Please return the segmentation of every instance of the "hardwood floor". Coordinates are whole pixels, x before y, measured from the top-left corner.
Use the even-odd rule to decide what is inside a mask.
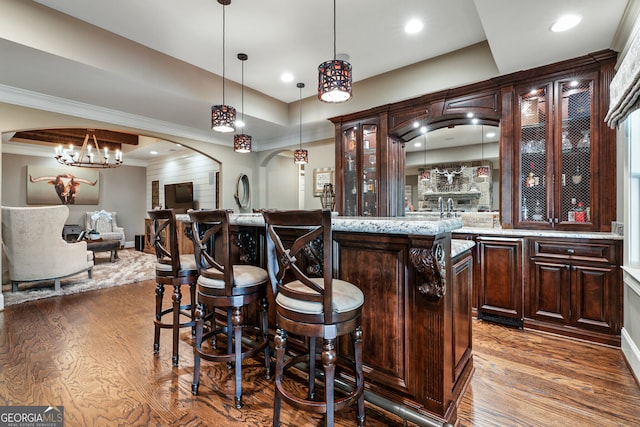
[[[183,330],[180,345],[180,367],[171,368],[170,331],[163,330],[160,356],[152,354],[153,330],[154,283],[149,281],[120,287],[32,302],[10,307],[0,314],[0,405],[64,405],[66,426],[187,426],[206,425],[229,426],[270,426],[273,383],[264,379],[260,361],[246,360],[244,366],[244,407],[237,411],[232,404],[233,381],[231,372],[221,365],[203,362],[199,396],[191,396],[192,362],[190,331]],[[459,406],[458,421],[461,426],[615,426],[640,425],[640,389],[629,372],[620,349],[588,344],[530,331],[520,331],[479,321],[474,323],[474,361],[476,370]],[[321,416],[295,411],[284,405],[282,426],[306,427],[323,425]],[[391,426],[414,425],[367,403],[367,426]],[[337,426],[355,426],[354,410],[337,413]]]

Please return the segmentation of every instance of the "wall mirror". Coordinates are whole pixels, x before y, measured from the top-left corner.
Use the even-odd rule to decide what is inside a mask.
[[[499,126],[488,124],[456,124],[426,132],[405,143],[406,160],[405,173],[406,184],[405,191],[405,205],[408,210],[429,212],[438,210],[438,199],[442,196],[444,200],[453,199],[455,210],[468,212],[499,211],[499,190],[500,180],[499,145],[500,131]]]
[[[242,209],[248,209],[250,202],[250,185],[248,175],[241,173],[238,178],[236,183],[236,187],[234,197],[238,206]]]

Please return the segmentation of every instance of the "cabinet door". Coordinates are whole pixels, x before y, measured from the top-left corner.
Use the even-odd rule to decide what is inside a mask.
[[[523,287],[522,280],[522,239],[514,238],[478,237],[478,253],[480,264],[480,274],[478,288],[478,319],[493,320],[517,326],[522,326],[523,313],[522,308],[522,291]]]
[[[618,294],[615,289],[617,273],[617,268],[608,265],[598,266],[574,265],[572,269],[572,311],[571,315],[572,323],[583,328],[608,333],[618,333],[619,326],[617,320],[617,306]]]
[[[453,311],[453,319],[452,323],[453,337],[452,341],[453,347],[452,353],[454,358],[453,365],[453,382],[455,383],[464,369],[472,353],[472,298],[473,276],[473,259],[470,252],[460,258],[452,261],[452,269]]]
[[[568,263],[554,262],[549,262],[533,259],[531,265],[533,270],[531,276],[530,293],[528,300],[526,317],[534,319],[544,320],[562,324],[566,324],[570,322],[571,314],[571,281],[570,266]]]
[[[342,128],[343,166],[343,180],[344,184],[342,197],[343,201],[343,212],[345,216],[378,216],[379,208],[378,188],[380,175],[378,169],[378,127],[377,122],[368,122],[349,125]]]
[[[555,166],[555,197],[554,222],[560,224],[560,228],[587,229],[593,227],[592,220],[593,191],[592,168],[593,160],[591,138],[593,134],[591,116],[594,80],[584,78],[580,80],[566,80],[557,82],[559,125],[555,135],[557,142],[554,158],[557,159]]]
[[[515,187],[518,193],[516,224],[521,227],[538,228],[549,228],[549,220],[552,216],[552,208],[551,187],[553,180],[548,178],[553,174],[552,160],[553,154],[553,141],[551,109],[553,85],[543,84],[532,89],[523,87],[519,89],[517,99],[519,104],[516,113],[517,140],[516,144],[518,164],[516,177],[518,181]]]

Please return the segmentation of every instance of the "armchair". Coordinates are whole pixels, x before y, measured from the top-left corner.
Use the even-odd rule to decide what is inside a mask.
[[[120,240],[120,247],[124,247],[125,243],[125,235],[124,228],[117,225],[117,213],[100,210],[101,211],[85,212],[85,228],[87,231],[93,229],[100,233],[100,237],[104,240]]]
[[[3,247],[8,263],[10,279],[12,283],[12,291],[17,291],[19,282],[27,282],[53,280],[56,290],[60,290],[60,279],[86,271],[91,279],[93,264],[93,251],[88,251],[86,242],[67,243],[62,237],[62,230],[69,213],[68,207],[64,205],[39,207],[2,207],[2,227]]]

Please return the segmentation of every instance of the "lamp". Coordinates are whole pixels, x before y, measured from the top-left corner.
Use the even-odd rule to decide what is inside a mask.
[[[306,85],[303,83],[297,83],[297,87],[299,88],[300,93],[299,102],[300,128],[299,135],[300,133],[299,139],[300,138],[299,148],[294,151],[294,164],[308,164],[308,152],[306,149],[302,149],[301,144],[302,146],[302,89]]]
[[[121,150],[116,149],[112,160],[108,148],[101,150],[96,138],[95,133],[92,129],[88,129],[81,148],[79,151],[74,148],[73,144],[69,144],[68,148],[64,148],[62,144],[56,147],[55,158],[60,164],[71,166],[90,168],[114,168],[119,166],[123,163]],[[93,142],[90,141],[90,132],[92,137]]]
[[[334,42],[333,47],[333,60],[326,61],[319,65],[318,70],[319,74],[318,87],[318,97],[322,102],[335,103],[344,102],[348,100],[352,97],[352,65],[346,61],[336,59],[336,1],[333,2],[333,38]]]
[[[252,151],[252,138],[250,135],[243,133],[234,135],[234,151],[241,153],[248,153]],[[236,127],[245,126],[244,119],[244,61],[248,60],[248,55],[244,53],[239,53],[237,56],[240,61],[242,61],[242,87],[241,106],[241,123],[236,121]]]
[[[489,176],[489,167],[484,165],[484,125],[480,128],[482,129],[481,144],[481,164],[482,165],[477,168],[477,177],[480,178],[488,178]]]
[[[225,7],[231,3],[231,0],[217,0],[223,7],[223,24],[222,63],[223,67],[222,80],[222,104],[212,106],[211,111],[212,129],[216,131],[226,133],[235,131],[236,111],[234,107],[225,104]]]

